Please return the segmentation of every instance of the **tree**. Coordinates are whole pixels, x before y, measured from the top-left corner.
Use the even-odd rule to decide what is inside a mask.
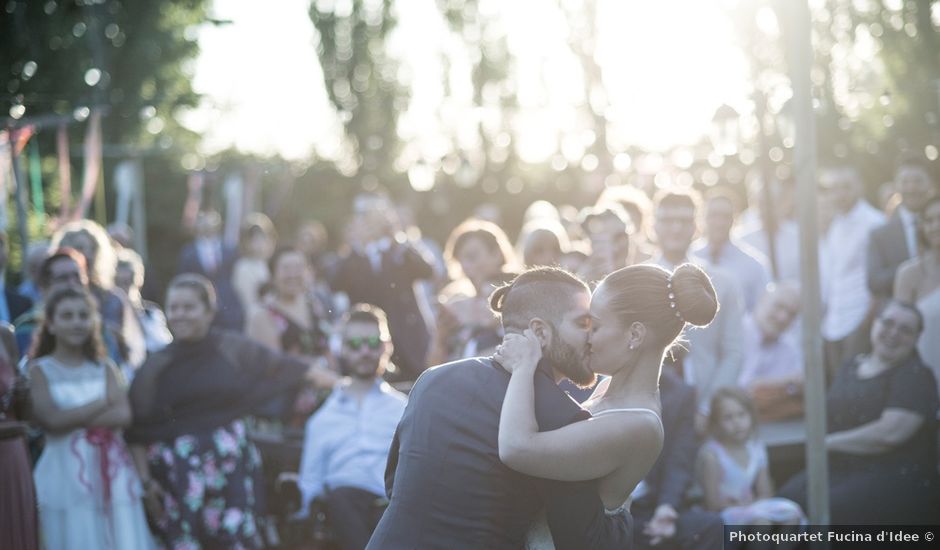
[[[89,108],[104,108],[105,176],[111,173],[113,163],[128,155],[146,155],[147,203],[159,206],[160,215],[149,217],[150,235],[175,235],[178,231],[178,212],[186,192],[178,157],[196,144],[198,137],[185,129],[177,119],[181,109],[195,106],[199,97],[191,90],[192,62],[199,50],[196,42],[198,25],[209,22],[207,12],[208,0],[183,0],[172,2],[150,2],[142,0],[10,0],[0,12],[0,74],[5,75],[4,92],[0,97],[0,116],[11,115],[24,122],[46,115],[58,115],[73,123],[68,127],[73,156],[80,148],[85,126],[80,121]],[[176,263],[169,256],[173,240],[156,240],[150,248],[154,263],[163,266]],[[53,212],[61,199],[49,183],[55,180],[54,163],[45,163],[43,174],[49,192],[45,207]],[[48,154],[55,150],[54,132],[41,130],[36,138],[41,152]]]
[[[894,159],[901,152],[915,152],[935,161],[940,140],[940,93],[940,49],[938,45],[938,25],[931,17],[932,0],[910,0],[889,2],[836,0],[815,6],[812,13],[815,62],[813,69],[814,95],[817,102],[816,121],[819,162],[851,162],[859,165],[870,178],[869,184],[879,184],[891,179]],[[750,53],[756,82],[763,79],[775,82],[774,86],[788,87],[783,41],[788,29],[780,16],[783,0],[747,4],[748,9],[738,9],[729,15],[734,18],[742,45]],[[757,22],[761,9],[775,12],[780,23],[779,33],[766,33]]]
[[[198,98],[191,88],[191,69],[187,63],[198,53],[196,26],[207,21],[206,0],[187,0],[176,2],[159,2],[104,0],[31,2],[12,0],[0,15],[0,66],[9,77],[0,105],[5,114],[15,105],[24,106],[26,117],[52,113],[67,115],[82,107],[105,107],[109,112],[103,124],[105,137],[113,143],[133,142],[137,145],[192,145],[195,137],[184,131],[176,119],[178,108],[195,106]]]
[[[355,0],[348,2],[311,2],[310,17],[319,35],[318,53],[329,97],[344,123],[351,165],[340,163],[340,170],[348,176],[358,172],[376,179],[384,179],[392,175],[391,167],[399,146],[396,131],[397,114],[404,109],[406,99],[397,80],[396,64],[387,54],[386,40],[396,23],[391,0],[366,1]]]

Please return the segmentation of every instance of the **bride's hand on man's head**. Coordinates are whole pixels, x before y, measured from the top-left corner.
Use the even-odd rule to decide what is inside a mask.
[[[532,330],[528,328],[523,334],[509,333],[504,336],[503,343],[497,346],[494,358],[504,369],[511,373],[524,369],[534,370],[542,356],[541,343]]]

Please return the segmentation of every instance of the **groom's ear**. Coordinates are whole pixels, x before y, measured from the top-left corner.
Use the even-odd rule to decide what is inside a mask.
[[[537,317],[530,320],[528,328],[532,331],[539,340],[542,347],[544,349],[550,346],[551,342],[552,332],[547,322]]]

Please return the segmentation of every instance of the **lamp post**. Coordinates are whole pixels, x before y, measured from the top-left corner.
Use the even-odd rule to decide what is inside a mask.
[[[740,115],[734,108],[727,104],[722,104],[715,112],[712,118],[711,125],[710,138],[713,147],[716,152],[724,156],[736,155],[740,137]]]
[[[819,525],[828,524],[830,519],[828,473],[828,458],[825,445],[826,423],[825,385],[820,322],[822,312],[819,279],[818,232],[816,194],[816,141],[815,118],[812,101],[812,83],[810,72],[813,65],[812,22],[807,0],[795,0],[782,3],[784,18],[787,23],[787,56],[793,90],[793,118],[795,131],[794,164],[797,187],[801,262],[801,286],[803,310],[802,336],[805,374],[805,395],[806,455],[808,479],[808,514],[810,523]]]

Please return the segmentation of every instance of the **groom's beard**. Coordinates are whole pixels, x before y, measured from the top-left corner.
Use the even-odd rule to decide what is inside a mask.
[[[562,341],[559,337],[557,330],[554,326],[550,326],[552,333],[552,343],[545,351],[543,356],[549,367],[561,373],[579,387],[586,388],[593,386],[596,381],[596,374],[588,367],[586,352],[580,352],[574,347]]]

